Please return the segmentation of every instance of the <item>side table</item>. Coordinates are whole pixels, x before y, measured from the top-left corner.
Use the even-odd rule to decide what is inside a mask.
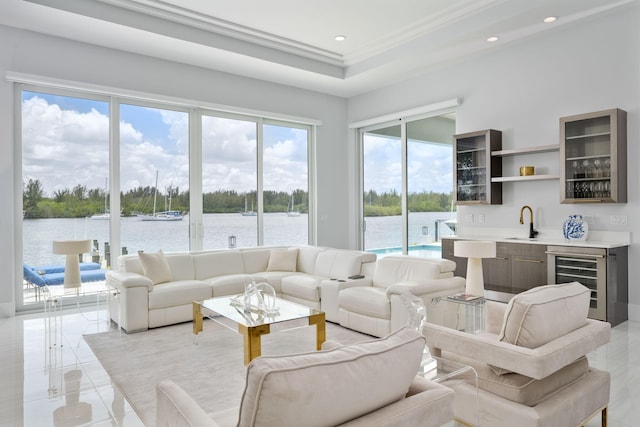
[[[485,310],[485,298],[478,296],[472,296],[464,294],[455,294],[440,300],[448,305],[448,313],[454,313],[455,317],[452,325],[446,325],[458,330],[473,334],[477,334],[485,332],[485,321],[486,317]]]

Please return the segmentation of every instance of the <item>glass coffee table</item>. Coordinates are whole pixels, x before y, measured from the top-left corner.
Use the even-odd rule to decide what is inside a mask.
[[[244,361],[245,365],[255,358],[261,355],[261,336],[274,332],[310,325],[316,325],[316,347],[319,351],[326,338],[326,330],[325,313],[294,302],[276,298],[277,313],[269,314],[254,312],[246,313],[231,303],[238,296],[234,295],[193,302],[193,332],[196,336],[203,331],[203,322],[204,316],[242,335],[244,342]]]

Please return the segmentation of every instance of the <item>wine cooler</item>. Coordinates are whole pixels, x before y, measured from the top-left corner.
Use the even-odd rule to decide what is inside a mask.
[[[614,325],[627,318],[628,291],[625,278],[627,274],[627,247],[609,249],[585,247],[561,246],[547,246],[548,284],[557,284],[577,281],[591,290],[589,317],[610,322]],[[618,251],[622,251],[622,255],[618,261]]]

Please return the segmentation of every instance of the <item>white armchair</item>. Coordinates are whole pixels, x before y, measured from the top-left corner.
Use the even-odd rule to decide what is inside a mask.
[[[591,368],[585,355],[610,341],[610,323],[587,319],[591,290],[576,282],[559,285],[540,286],[517,295],[507,304],[487,302],[487,332],[478,336],[432,324],[426,324],[424,330],[432,355],[473,366],[478,374],[478,394],[474,385],[462,382],[448,384],[455,392],[454,412],[456,419],[463,420],[471,426],[476,414],[472,411],[478,398],[480,425],[496,427],[506,426],[533,427],[570,427],[581,426],[594,415],[601,413],[602,425],[606,427],[606,409],[609,401],[610,373]]]
[[[443,324],[444,320],[444,312],[446,304],[438,304],[440,298],[463,291],[465,287],[465,280],[461,277],[454,277],[455,262],[444,259],[436,259],[408,256],[388,256],[377,260],[372,281],[340,290],[338,297],[338,315],[340,325],[352,329],[375,336],[384,336],[404,326],[407,321],[407,310],[401,296],[404,292],[408,292],[422,299],[427,309],[427,321]]]

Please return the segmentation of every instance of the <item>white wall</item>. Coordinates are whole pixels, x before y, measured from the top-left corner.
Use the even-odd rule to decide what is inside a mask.
[[[637,214],[640,204],[640,150],[638,145],[640,109],[640,7],[630,6],[621,11],[598,18],[561,27],[485,55],[441,69],[403,83],[350,99],[348,109],[350,123],[452,98],[461,98],[462,102],[457,111],[457,133],[493,128],[503,131],[503,149],[559,143],[559,117],[618,107],[628,112],[628,204],[610,204],[560,205],[559,200],[559,180],[503,183],[503,205],[482,207],[459,207],[458,219],[463,226],[519,227],[519,210],[522,205],[532,205],[537,228],[559,228],[570,213],[582,213],[596,217],[589,229],[633,232],[629,255],[630,319],[640,320],[640,289],[637,279],[640,275],[640,245],[634,236],[640,233],[640,221]],[[530,162],[553,173],[558,171],[557,152],[532,156],[511,158],[504,162],[512,168],[511,174],[517,174],[516,167]],[[629,223],[625,226],[609,224],[609,215],[627,215]],[[485,224],[476,223],[481,213],[485,216]],[[472,215],[475,221],[469,224],[463,222]]]
[[[348,170],[347,159],[346,100],[336,97],[169,62],[0,26],[0,87],[0,198],[3,202],[3,214],[0,223],[0,289],[0,317],[14,312],[14,282],[21,279],[22,271],[14,271],[14,230],[20,225],[18,208],[14,202],[14,193],[20,191],[21,180],[14,182],[14,131],[19,134],[19,129],[13,130],[13,84],[3,79],[7,72],[17,72],[138,91],[275,113],[287,116],[305,117],[321,121],[317,135],[317,198],[319,209],[317,244],[347,248],[348,223],[346,215],[337,207],[346,206],[348,199],[345,184]]]

